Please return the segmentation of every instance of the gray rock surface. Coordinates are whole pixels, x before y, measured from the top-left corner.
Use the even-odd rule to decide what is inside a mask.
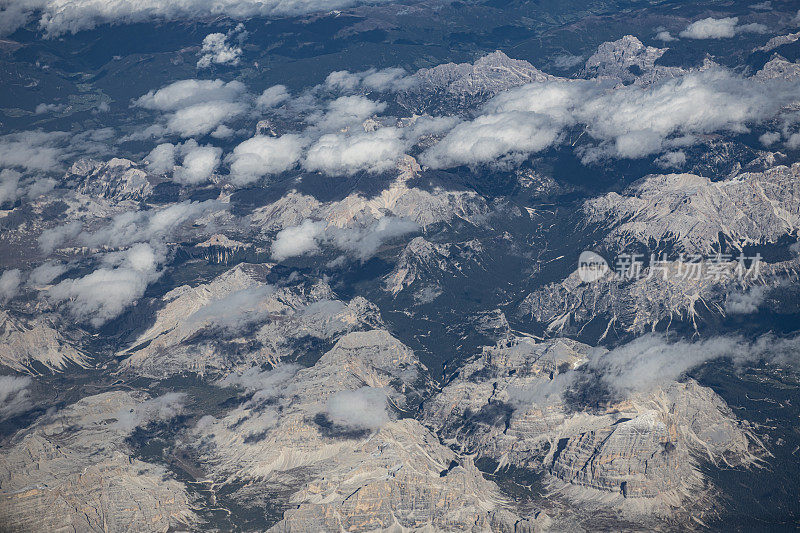
[[[0,456],[0,522],[8,531],[168,531],[187,527],[197,522],[191,501],[183,485],[170,477],[164,468],[133,458],[125,440],[133,428],[119,421],[130,416],[143,416],[139,410],[147,398],[141,394],[117,391],[88,397],[52,415],[47,415],[31,427],[18,433],[10,442],[3,445],[3,452]],[[168,417],[171,412],[167,410],[151,413],[153,418]],[[140,418],[137,422],[146,422],[147,418]]]
[[[564,393],[575,385],[573,379],[589,351],[589,347],[575,341],[560,339],[539,343],[526,339],[514,339],[489,348],[475,361],[464,366],[457,376],[436,396],[424,405],[424,419],[427,425],[437,429],[444,440],[462,451],[492,458],[501,466],[510,465],[545,473],[557,488],[567,483],[571,497],[585,503],[601,499],[626,511],[663,513],[685,505],[693,493],[706,485],[698,463],[703,460],[727,464],[748,464],[754,461],[748,430],[739,423],[725,403],[712,391],[691,380],[633,394],[628,398],[614,400],[597,409],[582,406]]]

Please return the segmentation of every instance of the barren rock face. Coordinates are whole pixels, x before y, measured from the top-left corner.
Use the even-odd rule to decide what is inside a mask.
[[[400,100],[403,105],[419,112],[433,113],[438,110],[451,108],[462,109],[484,102],[500,92],[528,83],[557,79],[556,77],[542,72],[526,61],[512,59],[499,50],[478,59],[474,64],[458,64],[450,63],[418,71],[414,76],[418,84],[401,96]]]
[[[594,54],[587,59],[583,73],[588,77],[609,78],[616,79],[622,82],[629,82],[634,80],[645,73],[656,69],[655,62],[668,50],[664,48],[657,48],[643,45],[639,39],[631,35],[627,35],[617,41],[602,43]],[[665,67],[658,67],[659,70]]]
[[[78,191],[88,196],[101,197],[118,201],[125,200],[145,200],[153,193],[153,186],[150,181],[147,173],[136,166],[133,161],[119,158],[114,158],[105,163],[91,160],[83,160],[75,163],[67,173],[67,177],[76,177],[81,181]]]
[[[416,530],[427,528],[450,531],[483,531],[490,529],[513,531],[517,519],[495,486],[484,478],[471,462],[457,457],[453,451],[440,444],[437,437],[415,420],[397,418],[412,413],[426,382],[414,353],[383,330],[347,334],[312,367],[285,374],[279,385],[259,391],[248,401],[220,420],[202,419],[195,430],[198,450],[209,458],[214,477],[244,479],[281,479],[294,494],[289,498],[293,506],[275,527],[274,531],[372,531],[401,527]]]
[[[518,518],[508,510],[508,504],[493,484],[485,480],[469,459],[460,459],[449,449],[439,444],[438,439],[415,420],[405,419],[387,424],[376,434],[353,444],[352,449],[343,450],[318,477],[308,482],[291,500],[298,507],[286,512],[284,519],[272,529],[277,532],[346,530],[354,532],[384,530],[399,527],[414,530],[429,528],[438,531],[513,531]]]
[[[189,496],[182,484],[170,478],[165,469],[133,458],[124,440],[133,428],[120,420],[135,414],[146,399],[142,395],[125,392],[110,392],[86,398],[44,419],[17,435],[6,445],[0,460],[0,522],[12,531],[165,531],[190,525],[196,520]],[[139,410],[137,423],[148,421]]]
[[[85,353],[76,348],[42,317],[29,321],[14,317],[8,312],[0,311],[0,364],[21,372],[37,372],[37,367],[55,371],[62,370],[70,364],[84,366],[88,364],[89,358]]]
[[[691,380],[641,392],[594,407],[583,405],[579,391],[587,386],[580,378],[580,366],[589,349],[586,345],[559,339],[539,344],[524,339],[487,349],[478,360],[465,366],[456,378],[425,406],[425,421],[430,427],[437,428],[445,439],[465,452],[490,457],[498,463],[544,472],[556,480],[575,486],[572,495],[587,502],[607,494],[621,507],[626,500],[639,500],[637,506],[664,510],[685,503],[693,491],[705,485],[698,467],[698,460],[739,464],[753,461],[748,433],[736,420],[730,410],[716,394]]]
[[[677,174],[647,177],[621,195],[613,193],[588,201],[583,205],[587,222],[611,228],[606,240],[608,244],[621,251],[632,243],[673,242],[688,253],[709,252],[721,233],[735,243],[743,244],[772,242],[800,227],[800,201],[800,164],[790,166],[779,166],[763,172],[741,174],[732,179],[713,182],[707,178],[688,174]]]
[[[698,275],[688,275],[688,264],[672,261],[660,266],[661,270],[644,269],[640,278],[627,280],[610,273],[601,279],[588,283],[581,280],[577,271],[561,282],[548,284],[527,295],[518,308],[521,314],[532,318],[546,326],[548,335],[557,335],[562,332],[576,332],[595,319],[603,327],[597,341],[603,340],[612,328],[638,334],[652,330],[659,325],[668,325],[674,321],[685,320],[696,328],[701,322],[702,315],[710,313],[719,316],[737,312],[734,302],[744,294],[755,291],[761,296],[766,296],[797,277],[800,267],[796,259],[768,264],[759,264],[757,278],[752,273],[739,279],[736,269],[741,267],[738,261],[724,261],[715,266],[705,266],[697,270]],[[725,268],[726,274],[716,279],[711,268]],[[747,313],[755,312],[762,298],[756,298]]]
[[[156,322],[140,336],[124,354],[129,356],[124,363],[127,368],[157,376],[183,371],[221,373],[246,368],[253,364],[275,364],[298,352],[298,346],[306,339],[330,341],[349,331],[381,324],[376,308],[360,297],[346,303],[336,300],[329,286],[323,283],[293,287],[271,287],[264,279],[270,269],[264,265],[240,264],[208,283],[195,287],[181,286],[163,296],[163,306],[156,314]]]

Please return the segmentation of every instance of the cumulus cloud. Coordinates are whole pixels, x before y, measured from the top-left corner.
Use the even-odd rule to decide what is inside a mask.
[[[609,157],[638,158],[690,145],[698,141],[698,136],[718,131],[745,132],[749,126],[779,115],[782,107],[796,100],[797,82],[782,80],[761,80],[739,76],[717,66],[645,86],[635,85],[611,88],[600,82],[579,80],[557,80],[526,85],[503,93],[488,102],[478,117],[455,127],[437,144],[423,152],[421,161],[435,168],[521,158],[559,143],[561,133],[571,128],[583,126],[585,133],[599,144],[582,144],[577,150],[585,164]]]
[[[394,167],[396,162],[405,152],[407,144],[403,138],[403,133],[400,129],[386,127],[370,132],[360,132],[324,135],[309,147],[302,165],[306,170],[323,172],[329,175],[351,175],[359,171],[376,172],[382,172]]]
[[[264,90],[259,96],[256,101],[257,106],[263,109],[269,109],[277,106],[289,99],[290,95],[287,89],[284,85],[275,85]]]
[[[681,150],[670,152],[664,154],[655,160],[655,163],[662,168],[679,168],[685,165],[687,159],[684,151]]]
[[[233,292],[221,298],[211,301],[186,318],[185,327],[191,330],[206,327],[210,327],[229,335],[236,334],[251,325],[264,319],[269,312],[264,306],[265,300],[275,291],[271,285],[266,285]]]
[[[759,137],[759,142],[766,147],[770,146],[781,139],[781,134],[777,132],[766,132]]]
[[[354,391],[342,391],[335,394],[327,401],[326,413],[330,421],[338,425],[371,430],[379,429],[389,421],[389,416],[387,412],[387,399],[386,392],[381,388],[363,387]]]
[[[491,162],[507,156],[514,158],[525,157],[529,154],[540,151],[553,145],[558,138],[561,127],[547,116],[535,113],[511,112],[483,115],[470,122],[459,124],[439,142],[425,153],[421,161],[433,168],[444,168],[462,165],[472,165],[484,162]]]
[[[351,228],[327,227],[324,222],[314,222],[310,220],[306,220],[298,226],[287,228],[278,233],[272,247],[272,258],[279,261],[288,258],[317,252],[321,244],[327,244],[350,254],[356,258],[363,261],[374,255],[380,246],[388,240],[417,231],[419,227],[415,222],[395,217],[382,217],[368,226]]]
[[[134,105],[148,109],[163,111],[175,111],[195,104],[218,101],[234,101],[247,91],[245,85],[238,81],[225,82],[221,80],[206,80],[188,79],[175,82],[155,91],[150,91],[136,100]]]
[[[264,176],[276,174],[286,171],[295,166],[301,157],[304,146],[308,143],[307,139],[299,135],[293,134],[288,134],[280,137],[272,137],[259,135],[244,141],[235,147],[233,151],[227,158],[230,163],[230,174],[232,183],[239,185],[245,185],[253,182]]]
[[[410,88],[415,83],[415,79],[411,77],[401,68],[388,68],[379,70],[374,68],[368,70],[354,73],[344,70],[330,73],[323,84],[329,90],[349,92],[361,88],[383,92],[404,90]]]
[[[177,233],[183,224],[208,214],[221,206],[215,200],[208,200],[203,202],[196,202],[186,201],[170,205],[164,208],[141,211],[130,211],[114,216],[109,224],[93,232],[74,233],[84,245],[94,247],[124,247],[138,242],[155,241],[163,242]],[[47,237],[48,244],[52,244],[56,237]],[[69,231],[74,231],[74,227],[70,227]]]
[[[29,172],[50,172],[64,170],[64,161],[78,154],[83,155],[107,155],[110,151],[109,144],[113,139],[114,131],[111,127],[94,130],[87,130],[80,133],[57,131],[48,132],[40,130],[25,131],[0,136],[0,168],[14,168]]]
[[[171,392],[161,396],[147,400],[138,404],[132,409],[121,409],[115,415],[116,420],[115,428],[128,432],[132,431],[138,427],[142,427],[154,422],[163,422],[171,420],[183,412],[186,399],[186,395],[182,393]]]
[[[148,244],[140,243],[126,251],[108,255],[102,267],[81,278],[64,280],[49,289],[48,294],[54,302],[65,302],[71,313],[76,319],[90,322],[95,327],[99,327],[121,314],[129,306],[143,296],[148,285],[160,276],[158,266],[164,259],[163,251],[156,250]]]
[[[0,277],[0,302],[15,298],[22,280],[21,270],[17,269],[11,269],[9,270],[5,270]]]
[[[734,37],[738,33],[764,33],[769,29],[762,24],[754,23],[738,26],[738,17],[730,17],[717,19],[709,17],[704,19],[693,22],[684,30],[679,34],[681,37],[693,39],[718,39]]]
[[[353,96],[342,96],[328,103],[324,113],[320,112],[313,113],[307,120],[321,130],[326,131],[332,131],[341,130],[347,127],[360,124],[366,119],[377,113],[382,112],[386,107],[385,103],[375,101],[365,97],[355,95]]]
[[[67,269],[65,265],[52,261],[48,261],[32,270],[28,279],[28,285],[35,286],[41,286],[49,284],[55,279],[63,274]]]
[[[354,0],[219,0],[212,2],[205,0],[118,0],[111,2],[104,0],[16,0],[0,2],[0,30],[3,35],[11,33],[31,20],[38,16],[38,26],[50,37],[91,29],[101,24],[129,24],[156,20],[177,21],[202,20],[222,16],[240,20],[256,17],[283,17],[344,8],[361,2]],[[372,0],[373,4],[382,0]]]
[[[239,81],[224,82],[220,80],[206,80],[188,79],[175,82],[155,91],[150,91],[133,102],[135,106],[157,111],[166,112],[164,126],[153,128],[145,131],[155,134],[170,132],[178,134],[183,137],[189,137],[208,134],[230,119],[240,115],[247,110],[247,106],[243,101],[247,88]]]
[[[191,139],[184,143],[175,145],[168,143],[159,144],[151,151],[145,159],[147,169],[151,172],[158,174],[172,173],[173,179],[177,182],[190,185],[201,183],[209,179],[219,165],[222,149],[208,145],[201,146],[195,140]],[[176,165],[176,159],[179,155],[183,157],[181,165]]]
[[[659,31],[654,38],[663,42],[671,42],[677,40],[676,38],[672,36],[670,32],[665,30],[661,30],[663,31]]]
[[[15,202],[19,195],[19,182],[21,175],[19,172],[11,169],[0,170],[0,205]]]
[[[204,38],[200,52],[201,56],[197,63],[197,68],[207,68],[214,64],[238,65],[243,50],[240,47],[229,44],[227,39],[231,36],[221,33],[213,33],[208,35]]]
[[[5,376],[0,376],[0,419],[5,419],[29,410],[31,406],[29,395],[29,387],[33,380],[29,377]]]
[[[173,179],[179,183],[188,184],[197,184],[208,180],[219,165],[222,152],[220,148],[214,147],[209,145],[201,146],[195,141],[192,140],[185,142],[182,148],[183,157],[182,164],[174,168],[173,173]]]
[[[763,302],[767,292],[767,287],[756,286],[743,293],[739,292],[735,292],[728,295],[725,304],[725,309],[728,314],[750,314],[755,313]]]
[[[277,235],[272,245],[272,258],[278,261],[314,252],[319,249],[318,240],[324,234],[325,224],[322,222],[316,222],[309,220],[305,220],[300,225],[283,229]]]
[[[752,343],[737,337],[715,337],[695,342],[681,340],[672,342],[662,335],[646,335],[608,352],[596,351],[582,370],[599,376],[606,385],[621,393],[650,390],[676,380],[688,371],[706,362],[727,358],[739,364],[764,360],[793,365],[800,363],[800,338],[781,339],[765,335]]]
[[[40,249],[46,254],[50,253],[64,242],[74,238],[81,232],[82,226],[78,221],[73,221],[63,225],[45,230],[37,239]]]
[[[328,231],[331,242],[337,247],[345,251],[350,252],[358,259],[365,260],[372,256],[385,241],[420,230],[415,222],[395,217],[384,217],[366,228],[351,229],[337,228]]]
[[[283,393],[283,386],[303,367],[293,364],[280,364],[269,370],[264,371],[257,367],[251,367],[239,374],[230,374],[216,383],[218,386],[229,387],[240,387],[248,391],[259,391],[262,398],[273,396],[278,396]]]
[[[19,133],[0,136],[0,167],[20,168],[30,171],[50,171],[59,169],[62,161],[66,155],[67,134],[63,132],[28,131]]]

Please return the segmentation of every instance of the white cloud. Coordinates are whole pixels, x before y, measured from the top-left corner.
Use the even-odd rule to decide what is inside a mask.
[[[238,81],[225,82],[219,79],[215,80],[206,80],[188,79],[175,82],[155,91],[150,91],[136,100],[134,105],[148,109],[163,111],[174,111],[197,104],[217,101],[230,102],[238,100],[246,91],[244,84]]]
[[[394,167],[396,161],[405,153],[406,143],[402,137],[402,132],[396,128],[381,128],[375,131],[341,134],[326,134],[319,138],[308,150],[303,165],[306,170],[323,172],[329,175],[350,175],[360,171],[377,172],[382,172]]]
[[[361,87],[367,90],[384,91],[396,91],[408,89],[417,81],[413,78],[408,76],[404,69],[394,67],[379,70],[374,68],[365,71],[352,73],[346,70],[333,72],[328,75],[324,83],[325,87],[330,90],[346,92],[351,92]]]
[[[66,266],[52,261],[48,261],[32,270],[29,276],[28,284],[32,286],[42,286],[48,284],[61,275],[67,270]]]
[[[483,115],[470,122],[460,124],[447,134],[440,142],[424,153],[422,162],[433,168],[444,168],[462,165],[472,165],[484,162],[496,161],[505,156],[518,156],[540,151],[553,145],[558,138],[561,127],[543,114],[520,112],[509,112]]]
[[[191,139],[184,143],[175,145],[168,143],[159,144],[151,151],[145,159],[147,169],[151,172],[158,174],[164,174],[172,172],[173,179],[177,182],[185,184],[197,184],[208,180],[219,165],[222,150],[210,145],[200,146],[195,140]],[[183,156],[182,165],[176,165],[175,161],[178,156]]]
[[[268,314],[268,310],[263,305],[266,299],[275,291],[271,285],[264,285],[233,292],[223,297],[211,301],[186,318],[185,327],[191,329],[199,329],[203,327],[214,327],[229,335],[235,334],[252,324],[263,320]]]
[[[9,270],[5,270],[0,277],[0,302],[12,299],[17,293],[22,280],[21,271],[18,269],[11,269]]]
[[[169,131],[176,133],[185,138],[209,134],[224,122],[245,112],[247,107],[243,104],[238,102],[213,101],[190,106],[179,110],[167,117],[166,125]]]
[[[197,68],[207,68],[214,64],[238,65],[243,50],[240,47],[231,45],[227,43],[228,35],[221,33],[213,33],[208,35],[204,38],[200,52],[201,56],[197,63]]]
[[[608,157],[637,158],[694,144],[698,136],[719,131],[745,132],[750,125],[779,115],[783,106],[797,100],[797,82],[744,78],[717,66],[645,86],[633,85],[610,88],[598,82],[561,80],[530,84],[502,93],[487,103],[482,114],[470,122],[459,124],[437,144],[422,153],[421,161],[435,168],[522,158],[560,142],[560,134],[568,128],[583,125],[589,138],[598,141],[598,145],[584,144],[577,149],[585,163]]]
[[[240,374],[230,374],[221,380],[217,382],[217,386],[231,386],[240,387],[248,391],[259,391],[262,398],[270,396],[280,396],[283,392],[283,387],[302,367],[298,365],[290,364],[280,364],[271,370],[263,371],[257,367],[250,367]]]
[[[767,292],[767,287],[756,286],[743,293],[737,292],[729,294],[725,303],[725,309],[728,314],[750,314],[755,313],[763,302]]]
[[[655,39],[665,42],[671,42],[677,40],[675,37],[673,37],[669,31],[664,30],[659,32],[655,35]]]
[[[37,114],[55,113],[63,111],[67,106],[63,104],[51,104],[41,103],[36,106],[34,113]]]
[[[662,335],[650,334],[607,352],[598,349],[581,371],[598,375],[607,385],[622,393],[651,390],[675,380],[688,371],[706,362],[728,357],[738,364],[766,360],[795,366],[800,363],[800,338],[779,339],[768,335],[751,342],[735,337],[715,337],[695,342],[681,340],[672,342]]]
[[[203,202],[194,202],[186,201],[170,205],[164,208],[141,211],[129,211],[115,216],[109,224],[93,232],[84,232],[79,235],[80,241],[87,246],[98,247],[122,247],[138,242],[158,240],[163,241],[175,235],[183,224],[196,219],[221,207],[216,201],[208,200]],[[70,232],[74,232],[74,228],[70,228]]]
[[[244,141],[235,147],[234,151],[228,156],[228,160],[231,164],[230,171],[231,181],[237,185],[246,185],[266,175],[277,174],[288,170],[295,166],[301,157],[303,148],[309,142],[299,135],[289,134],[279,137],[257,136]]]
[[[29,387],[33,380],[29,377],[7,376],[0,376],[0,419],[5,419],[29,410],[31,406],[29,398]]]
[[[77,236],[81,231],[81,224],[77,221],[73,221],[61,226],[44,230],[37,240],[40,248],[46,255],[50,253],[62,243]]]
[[[141,243],[135,245],[125,252],[110,254],[106,265],[81,278],[64,280],[49,289],[48,294],[53,301],[60,302],[65,301],[70,311],[76,319],[89,321],[95,328],[118,316],[129,306],[142,297],[149,284],[161,275],[157,270],[158,264],[164,260],[162,253],[155,250],[148,244]]]
[[[166,112],[164,127],[158,124],[143,131],[138,137],[159,136],[166,131],[179,134],[182,138],[209,134],[225,122],[242,114],[247,110],[246,100],[246,87],[239,81],[224,82],[220,80],[204,80],[188,79],[175,82],[155,91],[150,91],[133,102],[135,106],[158,111]]]
[[[365,260],[372,256],[385,241],[420,230],[418,225],[412,221],[394,217],[383,217],[368,227],[364,228],[352,229],[337,228],[328,230],[328,238],[335,246],[345,251],[350,252],[358,259]]]
[[[763,146],[767,147],[771,145],[780,140],[781,136],[780,132],[766,132],[759,137],[759,140]]]
[[[209,145],[199,146],[195,141],[191,140],[186,142],[183,147],[183,158],[182,165],[174,168],[173,175],[173,179],[179,183],[188,184],[197,184],[208,180],[219,165],[222,152],[220,148],[214,147]]]
[[[158,145],[146,156],[145,161],[147,170],[155,174],[165,174],[171,172],[175,164],[175,157],[176,145],[169,143],[163,143]]]
[[[386,108],[386,104],[381,102],[377,102],[361,96],[342,96],[328,103],[326,112],[324,114],[320,113],[314,113],[306,120],[313,124],[322,131],[331,131],[340,130],[347,127],[361,124],[364,120],[377,113],[381,112]]]
[[[656,164],[663,168],[679,168],[685,165],[687,159],[684,151],[672,151],[664,154],[655,160]]]
[[[0,170],[0,205],[7,203],[14,203],[19,196],[19,182],[21,175],[19,172],[11,169]]]
[[[300,225],[284,229],[278,233],[275,240],[272,245],[272,258],[278,261],[314,252],[318,249],[318,240],[323,234],[325,227],[324,222],[314,222],[310,220],[305,220]]]
[[[203,20],[221,16],[242,20],[254,17],[283,17],[339,9],[361,3],[354,0],[139,0],[116,0],[112,2],[105,0],[16,0],[12,2],[4,2],[0,26],[3,35],[11,33],[31,19],[38,16],[38,26],[50,37],[91,29],[102,24],[128,24],[158,20],[177,21]],[[373,4],[382,0],[372,0]]]
[[[256,103],[259,108],[266,109],[276,107],[290,98],[290,95],[287,89],[284,85],[275,85],[264,90],[261,95],[257,98]]]
[[[186,399],[186,395],[182,393],[170,392],[158,397],[150,399],[138,404],[132,409],[122,409],[115,414],[116,421],[115,427],[127,432],[134,430],[135,428],[145,426],[153,422],[162,422],[171,420],[183,412]]]
[[[278,260],[318,252],[320,244],[328,244],[351,255],[360,260],[365,260],[371,257],[385,241],[420,230],[415,222],[395,217],[387,216],[380,219],[365,227],[350,228],[326,227],[325,222],[315,222],[308,220],[297,226],[287,228],[278,233],[272,247],[272,258]]]
[[[327,416],[334,424],[356,428],[376,430],[386,424],[389,420],[387,409],[387,400],[386,393],[383,389],[368,387],[363,387],[354,391],[341,391],[333,395],[328,401],[326,409]]]
[[[766,33],[769,29],[762,24],[754,23],[738,26],[738,17],[730,17],[717,19],[710,17],[692,23],[684,30],[679,34],[681,37],[693,39],[715,39],[730,38],[739,33]]]
[[[680,34],[681,37],[695,39],[717,39],[734,37],[736,33],[737,17],[732,17],[717,19],[710,17],[692,23],[684,30]]]

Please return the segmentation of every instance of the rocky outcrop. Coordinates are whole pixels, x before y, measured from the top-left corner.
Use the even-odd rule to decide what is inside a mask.
[[[636,279],[626,279],[611,272],[600,279],[589,282],[582,281],[577,270],[562,281],[545,285],[526,296],[519,306],[520,315],[533,319],[544,326],[548,335],[579,334],[590,323],[601,324],[596,342],[602,342],[610,330],[641,334],[654,329],[659,325],[669,327],[673,322],[684,321],[697,328],[703,319],[713,315],[723,316],[729,311],[726,307],[732,296],[754,290],[760,291],[763,296],[798,278],[800,274],[800,261],[795,259],[774,263],[760,262],[757,267],[745,264],[741,277],[736,270],[742,268],[737,259],[695,264],[687,262],[669,261],[652,268],[644,268]],[[752,313],[761,302],[755,302]]]
[[[582,207],[587,221],[609,229],[605,243],[614,250],[622,250],[634,244],[672,243],[687,253],[709,252],[722,234],[735,245],[772,242],[800,228],[800,163],[790,167],[780,166],[758,173],[742,173],[731,179],[714,182],[707,178],[690,174],[677,174],[650,176],[636,183],[621,194],[612,193],[587,201]]]
[[[65,179],[78,181],[77,192],[92,197],[100,197],[117,201],[128,200],[142,201],[147,199],[153,191],[153,185],[147,173],[136,166],[134,162],[127,159],[113,158],[106,162],[84,159],[73,164],[67,172]]]
[[[381,325],[378,309],[361,297],[345,302],[337,300],[329,286],[322,282],[285,287],[274,287],[265,282],[270,266],[262,265],[240,264],[209,282],[195,287],[181,286],[164,295],[153,325],[139,336],[121,355],[127,356],[123,364],[126,369],[155,377],[184,372],[220,374],[260,365],[274,365],[283,360],[307,356],[309,342],[331,342],[348,332]]]
[[[769,52],[783,45],[794,43],[800,39],[800,32],[796,32],[783,35],[781,35],[770,38],[765,45],[756,48],[752,51]]]
[[[654,63],[668,50],[664,48],[658,48],[643,45],[639,39],[631,35],[627,35],[616,41],[602,43],[594,54],[587,59],[581,77],[592,78],[609,79],[616,80],[621,83],[629,83],[646,73],[650,73],[657,68]]]
[[[425,300],[425,293],[432,297],[434,293],[441,291],[440,281],[443,276],[458,276],[466,278],[470,270],[482,267],[480,254],[484,251],[480,242],[476,240],[468,241],[464,243],[442,244],[432,243],[421,237],[416,237],[404,249],[394,269],[385,279],[385,287],[393,296],[410,287],[415,286],[420,299]]]
[[[474,64],[465,63],[461,64],[449,63],[426,69],[421,69],[411,77],[416,81],[412,87],[398,96],[398,101],[405,107],[419,113],[439,114],[443,112],[460,112],[475,106],[506,90],[528,83],[558,79],[539,70],[526,61],[512,59],[499,50],[478,59]]]
[[[210,262],[216,264],[227,264],[239,256],[253,248],[252,243],[244,243],[231,239],[225,235],[221,234],[215,234],[208,239],[194,246],[201,250],[205,259]]]
[[[314,366],[291,373],[278,369],[260,382],[270,386],[253,391],[249,400],[220,419],[201,419],[191,440],[214,469],[213,475],[220,480],[279,480],[291,489],[290,507],[273,530],[300,532],[344,530],[353,531],[374,531],[400,527],[412,530],[477,531],[493,530],[512,531],[519,520],[510,510],[495,485],[485,480],[470,461],[458,457],[418,422],[407,418],[416,408],[427,385],[424,369],[411,350],[383,330],[376,330],[345,335]],[[274,372],[284,372],[279,380]]]
[[[85,367],[89,365],[89,358],[87,354],[77,348],[67,339],[56,330],[46,317],[40,316],[31,320],[25,320],[8,312],[0,310],[0,364],[21,372],[36,373],[45,369],[52,371],[63,371],[68,365],[73,364]]]
[[[358,193],[352,193],[340,200],[322,204],[311,196],[293,191],[274,203],[255,209],[250,217],[251,224],[266,233],[297,225],[306,219],[322,220],[330,228],[366,227],[376,221],[390,216],[414,222],[423,228],[436,224],[462,220],[476,225],[481,223],[490,209],[485,199],[473,191],[465,190],[447,190],[440,188],[429,190],[416,187],[410,183],[420,169],[416,161],[409,157],[401,163],[399,175],[386,189],[371,197]]]
[[[763,80],[779,79],[782,80],[795,80],[800,79],[800,63],[796,63],[791,62],[776,53],[773,58],[762,67],[754,76],[756,79]]]
[[[707,484],[699,468],[700,461],[729,464],[748,464],[756,459],[751,453],[749,435],[722,400],[712,391],[691,380],[675,383],[594,404],[601,392],[596,390],[581,399],[575,391],[585,386],[580,369],[590,350],[586,345],[563,339],[537,343],[529,339],[515,339],[486,350],[475,362],[465,365],[455,379],[425,405],[424,420],[431,427],[438,429],[442,437],[464,452],[492,458],[501,467],[508,465],[543,473],[556,485],[566,483],[573,498],[587,502],[602,498],[612,505],[640,511],[661,512],[685,504],[692,493]],[[594,405],[582,404],[584,398]]]
[[[86,398],[52,415],[47,415],[33,426],[17,434],[4,448],[0,458],[0,521],[8,531],[165,531],[188,526],[197,521],[190,499],[183,485],[170,477],[164,468],[134,458],[125,442],[134,424],[147,421],[145,417],[128,423],[146,400],[142,394],[117,391]],[[167,409],[154,417],[169,416]]]

